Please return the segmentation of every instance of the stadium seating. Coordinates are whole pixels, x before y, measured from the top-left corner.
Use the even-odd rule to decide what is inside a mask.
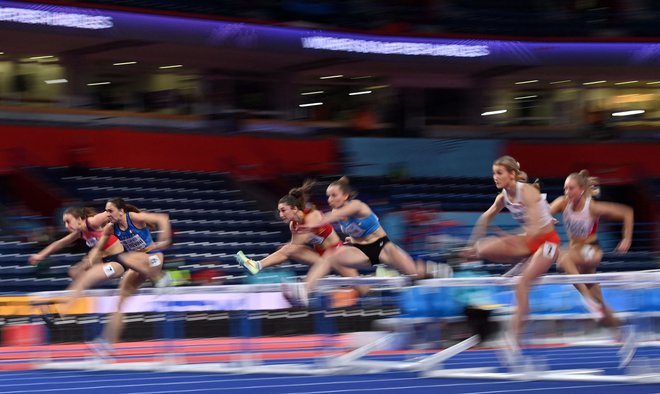
[[[267,207],[261,207],[235,186],[227,174],[106,168],[89,169],[82,173],[73,173],[68,167],[38,169],[48,180],[87,205],[102,210],[107,199],[120,197],[144,210],[169,213],[173,229],[173,244],[167,252],[166,266],[192,272],[214,270],[218,275],[212,279],[217,283],[245,283],[248,275],[234,260],[233,254],[241,250],[254,257],[263,258],[289,239],[288,230]],[[497,192],[490,178],[453,178],[390,180],[373,177],[354,177],[350,181],[361,193],[359,197],[369,203],[382,218],[391,210],[422,209],[437,212],[439,220],[453,212],[466,210],[474,216],[488,208]],[[35,268],[27,264],[28,257],[43,247],[35,242],[24,242],[9,238],[0,240],[0,283],[5,291],[60,290],[68,285],[67,270],[83,257],[83,253],[64,250],[49,257],[47,262]],[[416,257],[444,262],[451,257],[451,250],[462,243],[470,232],[474,218],[467,223],[459,223],[449,220],[438,225],[431,222],[409,226],[413,237],[421,238],[414,245],[408,238],[399,242]],[[655,269],[658,265],[654,253],[634,249],[626,255],[610,253],[617,239],[610,230],[604,229],[600,238],[607,251],[601,270],[626,270]],[[551,201],[562,193],[563,179],[544,179],[543,190]],[[308,267],[292,261],[273,269],[299,276],[304,275]],[[498,275],[511,267],[506,265],[486,262],[482,270]],[[650,227],[639,223],[636,236],[651,236]],[[506,231],[514,231],[516,226],[512,224],[499,226]],[[321,178],[319,184],[324,187],[330,179]],[[565,241],[564,229],[559,226],[560,234]],[[113,281],[103,286],[114,287],[117,283]],[[328,210],[322,202],[319,209]]]

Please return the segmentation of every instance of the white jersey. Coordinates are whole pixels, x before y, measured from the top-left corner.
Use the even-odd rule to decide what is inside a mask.
[[[568,202],[562,214],[563,220],[563,224],[570,238],[578,238],[585,239],[597,233],[598,220],[592,217],[590,213],[590,208],[591,198],[586,198],[583,208],[578,211],[574,211],[572,202]]]
[[[508,209],[514,219],[522,225],[526,225],[527,209],[522,200],[522,190],[525,184],[521,182],[516,182],[516,196],[514,201],[510,200],[506,189],[503,189],[503,194],[505,207]],[[540,226],[542,227],[552,223],[552,218],[549,205],[546,199],[546,194],[542,194],[537,204],[540,216]]]

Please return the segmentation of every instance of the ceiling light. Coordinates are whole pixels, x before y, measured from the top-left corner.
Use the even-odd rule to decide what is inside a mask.
[[[636,80],[632,80],[630,81],[618,82],[614,84],[616,85],[623,85],[636,83],[640,82]]]
[[[595,81],[587,82],[583,83],[583,85],[591,85],[605,83],[608,81],[604,80],[597,80],[599,81]]]
[[[108,85],[112,83],[108,81],[102,81],[104,82],[100,82],[88,83],[87,86],[91,86]]]
[[[537,79],[533,80],[530,80],[515,82],[516,85],[528,84],[533,83],[539,82],[539,80],[535,80]]]
[[[299,94],[301,95],[310,95],[321,94],[325,92],[323,91],[311,91],[309,92],[305,92]]]
[[[44,82],[47,84],[57,84],[68,83],[68,80],[66,79],[55,79],[51,80],[45,80]]]
[[[630,111],[626,111],[616,112],[612,113],[612,116],[616,116],[618,117],[623,116],[627,116],[640,114],[645,113],[645,110],[628,110]]]
[[[117,66],[132,65],[138,63],[135,61],[126,61],[128,62],[123,62],[113,63],[113,66]]]
[[[515,97],[514,100],[518,100],[529,99],[539,97],[536,95],[530,95],[526,96],[523,96]]]
[[[371,90],[365,90],[367,91],[363,91],[353,92],[349,93],[349,96],[361,95],[373,93],[372,92]]]
[[[652,82],[648,82],[645,84],[650,85],[660,84],[660,81],[654,81]]]
[[[47,55],[45,56],[37,56],[27,58],[30,60],[40,60],[53,58],[55,57],[51,55]]]
[[[481,116],[488,116],[500,114],[505,113],[508,111],[505,109],[502,110],[498,110],[488,111],[481,113]]]
[[[328,76],[323,76],[319,78],[321,79],[328,79],[341,78],[345,75],[330,75]]]
[[[356,80],[372,78],[372,76],[359,76],[357,77],[352,77],[349,79]]]
[[[571,82],[571,80],[560,80],[558,81],[553,81],[548,84],[559,84]]]
[[[318,106],[323,105],[323,102],[312,102],[314,103],[300,104],[299,107],[305,107]]]
[[[160,66],[159,69],[165,69],[180,68],[184,66],[180,64],[179,64],[175,65]]]
[[[5,53],[4,52],[0,52],[0,55],[4,55]]]
[[[370,90],[381,89],[390,87],[390,85],[377,85],[375,86],[367,87],[366,89]]]

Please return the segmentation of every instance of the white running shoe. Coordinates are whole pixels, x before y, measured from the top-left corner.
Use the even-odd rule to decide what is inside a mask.
[[[500,351],[501,359],[506,366],[510,367],[514,367],[519,364],[522,355],[521,350],[516,340],[510,332],[505,332],[503,336],[503,346]]]
[[[285,299],[290,303],[292,307],[309,307],[309,301],[307,292],[304,286],[304,283],[300,282],[301,283],[282,283],[281,286],[282,293]]]
[[[395,270],[387,268],[387,267],[382,265],[378,265],[375,272],[375,276],[378,277],[396,277],[400,276],[399,272]]]
[[[239,251],[234,256],[237,263],[247,269],[252,275],[256,275],[261,269],[260,264],[256,261],[249,258],[241,251]]]
[[[509,270],[503,274],[502,273],[502,277],[513,277],[518,276],[524,271],[528,264],[529,260],[529,258],[525,258],[516,264]]]
[[[636,331],[634,325],[629,325],[621,327],[623,334],[623,342],[618,354],[620,358],[619,368],[624,368],[629,365],[633,358],[636,352],[637,348]]]
[[[604,317],[605,315],[602,305],[597,301],[591,297],[586,296],[588,297],[582,296],[584,297],[581,297],[582,302],[586,309],[591,313],[597,316],[599,319]]]
[[[108,341],[101,337],[98,337],[88,343],[89,348],[91,349],[97,358],[102,359],[106,359],[111,358],[114,351],[113,347]]]
[[[168,272],[163,272],[162,276],[153,284],[157,288],[163,288],[171,286],[173,282],[173,280],[171,276]]]

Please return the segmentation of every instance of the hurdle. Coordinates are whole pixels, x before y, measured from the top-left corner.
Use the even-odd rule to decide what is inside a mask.
[[[536,370],[528,365],[523,365],[506,372],[499,372],[497,367],[457,368],[445,368],[442,363],[476,346],[480,339],[474,335],[454,345],[431,354],[407,361],[393,361],[365,359],[372,353],[390,346],[396,339],[394,334],[386,334],[377,340],[344,353],[318,359],[313,368],[304,363],[262,364],[260,360],[244,357],[224,363],[203,363],[177,364],[175,354],[156,362],[128,362],[116,363],[106,360],[97,360],[81,362],[44,362],[35,367],[42,369],[142,370],[169,372],[198,372],[319,375],[369,373],[378,373],[388,371],[403,371],[418,372],[420,377],[432,378],[515,379],[544,379],[577,381],[658,383],[659,375],[653,368],[653,362],[633,363],[625,375],[610,376],[595,368],[548,370]],[[582,275],[547,275],[537,279],[536,284],[600,283],[604,286],[627,287],[633,289],[656,288],[660,283],[660,272],[628,272]],[[141,289],[137,294],[150,294],[165,297],[177,297],[183,294],[195,294],[201,290],[222,293],[245,293],[255,291],[277,293],[281,297],[279,284],[261,285],[236,285],[165,289]],[[360,278],[332,278],[321,279],[318,288],[320,292],[326,292],[341,286],[364,285],[399,290],[409,283],[405,277],[383,278],[366,277]],[[515,285],[517,278],[489,277],[451,278],[420,280],[415,286],[439,287],[492,286],[506,287]],[[84,295],[114,295],[115,290],[88,290]],[[63,296],[64,292],[39,293],[46,297]]]

